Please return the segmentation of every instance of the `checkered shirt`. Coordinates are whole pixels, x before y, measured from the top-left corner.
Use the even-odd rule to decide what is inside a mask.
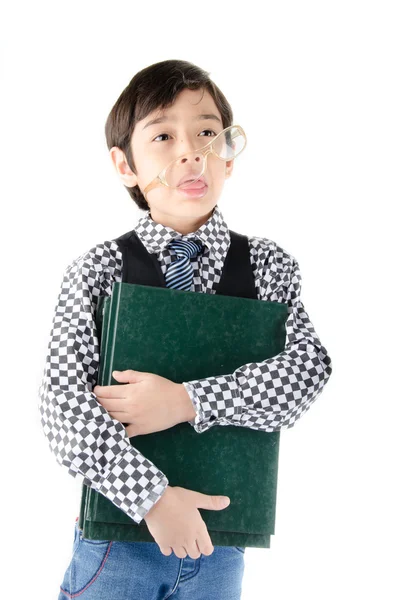
[[[55,309],[43,374],[38,394],[41,423],[50,447],[60,465],[64,466],[73,477],[81,476],[83,483],[100,492],[139,524],[143,517],[162,496],[169,482],[166,475],[151,461],[131,445],[122,423],[112,418],[97,400],[92,390],[97,384],[99,361],[99,346],[94,316],[98,295],[110,296],[114,281],[122,281],[122,254],[114,239],[96,245],[72,261],[65,270]],[[199,435],[211,427],[231,425],[269,432],[292,427],[320,395],[332,372],[331,358],[317,335],[301,300],[301,275],[297,260],[273,241],[264,237],[248,236],[251,262],[258,300],[287,303],[288,307],[285,348],[280,354],[262,361],[244,364],[231,373],[183,382],[196,412],[196,417],[188,422]],[[220,280],[224,262],[230,243],[230,232],[217,205],[208,220],[196,231],[183,236],[172,228],[155,222],[148,211],[138,220],[135,230],[148,252],[156,254],[164,274],[174,255],[174,250],[167,247],[170,241],[177,238],[189,239],[195,237],[204,242],[204,252],[192,259],[193,277],[191,291],[212,294]]]

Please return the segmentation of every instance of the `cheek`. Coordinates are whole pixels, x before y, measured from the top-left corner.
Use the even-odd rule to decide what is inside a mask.
[[[143,189],[156,178],[165,165],[163,161],[156,155],[151,154],[142,150],[142,154],[140,156],[140,161],[136,160],[136,166],[138,174],[137,176],[140,187]]]
[[[174,198],[174,194],[177,196],[176,190],[173,190],[159,183],[157,187],[153,188],[148,195],[148,200],[152,207],[165,208],[170,205],[170,199]]]
[[[208,178],[210,182],[211,182],[216,186],[222,186],[224,181],[226,177],[226,162],[220,160],[215,157],[211,157],[208,159],[207,168]]]
[[[140,171],[138,171],[139,175],[138,176],[138,182],[139,186],[142,191],[155,179],[158,174],[156,168],[150,168],[146,167],[146,168]],[[149,194],[150,195],[154,193],[152,190]],[[156,189],[157,191],[157,188],[153,188],[154,190]]]
[[[216,166],[209,175],[210,179],[210,185],[209,192],[218,197],[222,190],[226,179],[226,175],[225,164],[221,164]]]

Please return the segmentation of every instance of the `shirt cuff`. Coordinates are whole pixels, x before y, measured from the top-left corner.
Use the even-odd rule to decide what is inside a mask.
[[[233,374],[182,382],[189,396],[196,411],[196,417],[192,420],[187,422],[194,427],[196,432],[200,433],[215,425],[228,425],[239,420],[242,412],[242,400],[240,394],[239,386]]]
[[[135,451],[129,451],[124,454],[117,463],[111,468],[111,472],[104,477],[96,489],[110,500],[131,518],[135,523],[139,524],[152,507],[160,500],[169,482],[165,474],[146,458]]]

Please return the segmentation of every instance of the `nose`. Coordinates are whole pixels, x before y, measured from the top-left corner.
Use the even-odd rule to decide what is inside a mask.
[[[181,163],[182,164],[186,164],[186,162],[193,163],[193,162],[198,163],[202,162],[204,158],[202,154],[197,150],[196,151],[188,152],[182,155],[179,159]]]

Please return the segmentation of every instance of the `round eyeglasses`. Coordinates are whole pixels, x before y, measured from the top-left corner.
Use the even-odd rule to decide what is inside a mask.
[[[160,172],[158,176],[149,183],[142,192],[145,200],[149,191],[155,187],[162,185],[175,189],[186,187],[191,185],[197,181],[205,171],[209,154],[213,154],[222,161],[229,161],[235,158],[243,151],[246,146],[247,140],[246,135],[242,127],[238,125],[231,125],[211,139],[209,143],[202,147],[190,152],[185,153],[172,161]]]

